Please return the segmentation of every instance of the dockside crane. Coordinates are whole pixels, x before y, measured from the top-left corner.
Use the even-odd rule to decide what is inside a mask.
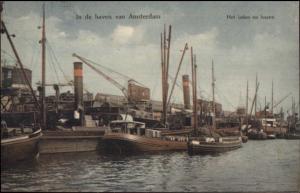
[[[123,94],[127,100],[129,102],[130,102],[129,95],[128,97],[128,92],[127,88],[126,88],[122,85],[106,74],[104,73],[100,70],[94,66],[84,58],[80,56],[75,53],[74,52],[72,56],[77,58],[88,66],[95,71],[100,75],[102,76],[111,83],[115,86],[120,90],[121,90]]]

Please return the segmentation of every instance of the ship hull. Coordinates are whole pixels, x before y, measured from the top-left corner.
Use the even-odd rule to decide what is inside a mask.
[[[200,142],[199,144],[193,144],[192,141],[189,141],[188,146],[188,152],[190,155],[199,154],[216,153],[220,153],[237,149],[241,147],[242,146],[242,142],[241,140],[237,140],[237,141],[222,143],[217,142],[215,143],[204,143]]]
[[[5,164],[3,165],[15,163],[20,161],[31,160],[35,159],[38,157],[39,153],[38,143],[42,135],[41,130],[39,130],[29,135],[23,135],[21,136],[4,139],[1,140],[1,164]]]
[[[289,140],[295,140],[300,139],[300,134],[295,134],[289,133],[285,135],[285,138]]]
[[[146,152],[169,151],[183,151],[187,150],[187,142],[185,141],[176,141],[166,140],[158,138],[151,138],[147,137],[121,133],[112,133],[108,134],[105,134],[103,138],[105,152],[110,153],[131,153]]]

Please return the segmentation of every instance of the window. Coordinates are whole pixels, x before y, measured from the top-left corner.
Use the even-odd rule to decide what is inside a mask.
[[[11,79],[12,77],[12,70],[8,70],[7,73],[7,79]]]

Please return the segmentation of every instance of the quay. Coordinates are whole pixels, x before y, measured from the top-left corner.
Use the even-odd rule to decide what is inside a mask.
[[[39,148],[40,154],[62,153],[75,152],[100,151],[102,146],[101,145],[101,141],[104,134],[104,128],[91,128],[77,127],[74,129],[69,129],[54,131],[44,131],[41,139],[39,143]]]

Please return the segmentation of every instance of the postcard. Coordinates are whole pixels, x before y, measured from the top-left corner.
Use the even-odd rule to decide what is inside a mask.
[[[1,1],[1,191],[121,192],[300,192],[300,125],[299,6],[299,1],[258,2],[206,1],[133,1],[21,1],[15,2]]]

